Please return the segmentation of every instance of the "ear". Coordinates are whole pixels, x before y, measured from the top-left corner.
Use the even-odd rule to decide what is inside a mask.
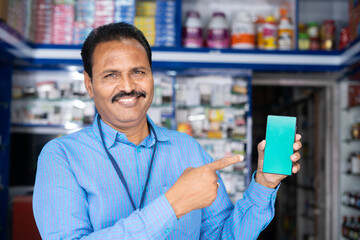
[[[90,77],[86,71],[84,71],[84,83],[88,93],[91,98],[93,98],[93,85],[92,81]]]

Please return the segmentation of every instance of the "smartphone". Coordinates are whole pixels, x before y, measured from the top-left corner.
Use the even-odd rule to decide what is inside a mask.
[[[295,140],[296,128],[296,117],[282,116],[278,116],[270,115],[267,117],[266,138],[265,136],[266,143],[264,155],[263,172],[270,173],[288,175],[292,175],[292,162],[290,158],[294,151],[293,146]]]

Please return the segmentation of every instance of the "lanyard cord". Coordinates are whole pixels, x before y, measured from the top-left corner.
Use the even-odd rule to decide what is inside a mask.
[[[128,196],[134,210],[136,210],[135,204],[133,199],[131,196],[128,185],[125,179],[121,170],[113,157],[106,147],[103,134],[102,127],[100,121],[100,115],[98,115],[97,121],[100,134],[103,146],[111,162],[121,181],[126,190]],[[153,127],[150,123],[148,123],[149,129],[150,127],[150,132],[152,131],[154,135],[155,142],[154,149],[152,155],[145,185],[141,196],[139,208],[141,209],[144,201],[146,192],[150,177],[152,167],[155,154],[157,146],[157,141],[158,143],[157,137],[155,131]]]

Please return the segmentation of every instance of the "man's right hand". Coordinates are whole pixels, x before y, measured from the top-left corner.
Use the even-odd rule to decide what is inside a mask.
[[[218,176],[215,172],[219,170],[239,162],[243,161],[244,157],[237,154],[236,156],[226,157],[200,167],[194,168],[187,168],[175,183],[165,194],[165,196],[175,212],[177,218],[179,218],[191,211],[204,208],[209,206],[213,203],[217,196],[218,184],[217,186]]]

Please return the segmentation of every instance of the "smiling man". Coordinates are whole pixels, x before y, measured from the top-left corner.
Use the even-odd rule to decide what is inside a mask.
[[[33,206],[35,219],[41,235],[43,239],[248,239],[256,239],[261,231],[268,225],[274,215],[274,204],[280,181],[287,176],[266,173],[262,172],[265,141],[259,142],[258,149],[259,158],[257,171],[253,175],[252,182],[242,198],[234,206],[230,201],[222,181],[216,171],[243,160],[243,156],[233,156],[214,161],[196,141],[188,135],[156,126],[146,114],[152,102],[154,87],[151,65],[151,49],[143,34],[133,26],[125,23],[116,23],[102,26],[93,30],[85,41],[81,52],[84,65],[84,75],[86,88],[89,94],[94,100],[98,112],[92,125],[72,134],[50,141],[43,149],[39,157],[34,193]],[[298,151],[301,147],[300,135],[297,135],[293,146],[295,152],[291,157],[294,173],[298,172],[300,155]]]

